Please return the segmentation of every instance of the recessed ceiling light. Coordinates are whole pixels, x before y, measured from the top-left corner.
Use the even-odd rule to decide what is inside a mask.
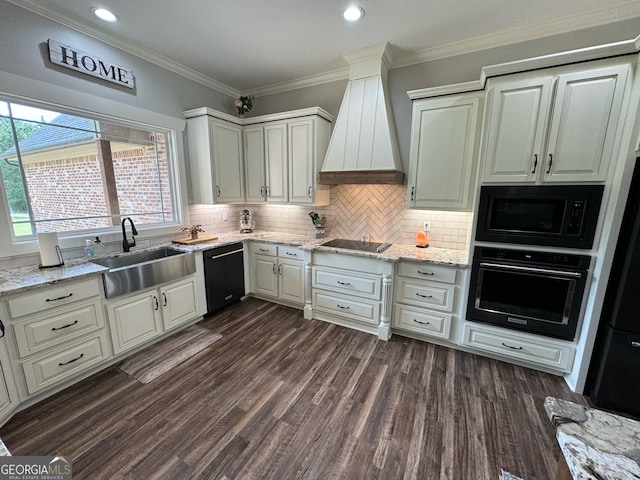
[[[104,21],[112,23],[117,21],[117,17],[110,11],[108,9],[96,7],[92,7],[92,12],[99,18]]]
[[[344,10],[343,15],[344,19],[350,22],[354,22],[357,21],[363,17],[365,12],[361,7],[357,6],[350,6]]]

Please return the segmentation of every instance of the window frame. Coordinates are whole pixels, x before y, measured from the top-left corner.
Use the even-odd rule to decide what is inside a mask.
[[[74,92],[68,89],[25,78],[10,76],[8,80],[16,89],[25,88],[32,91],[33,84],[40,88],[45,84],[51,97],[65,98],[65,104],[21,95],[0,90],[0,100],[84,117],[99,121],[107,122],[164,133],[167,137],[167,152],[170,157],[168,168],[174,206],[174,221],[152,226],[146,225],[139,228],[138,245],[142,246],[150,244],[150,239],[176,234],[184,223],[188,223],[188,202],[186,184],[183,139],[186,120],[120,103],[100,97]],[[39,251],[37,234],[21,237],[14,237],[4,185],[0,185],[0,259]],[[122,236],[121,229],[117,226],[105,228],[65,232],[59,232],[59,242],[62,250],[77,247],[82,248],[86,239],[99,234],[105,243],[121,242]],[[6,75],[0,71],[0,81]],[[95,108],[87,109],[88,104],[95,105]]]

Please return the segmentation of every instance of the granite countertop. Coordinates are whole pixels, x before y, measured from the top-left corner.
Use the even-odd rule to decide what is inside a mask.
[[[551,421],[557,428],[556,436],[572,477],[577,480],[588,480],[592,479],[607,480],[636,479],[640,478],[640,422],[597,409],[586,407],[570,402],[547,396],[544,403],[545,409]]]
[[[218,240],[191,245],[185,245],[172,243],[171,248],[186,252],[193,252],[213,248],[231,243],[249,240],[266,242],[299,247],[304,250],[311,251],[323,251],[367,257],[387,261],[393,261],[403,260],[432,263],[464,268],[468,267],[468,256],[466,251],[431,247],[427,248],[419,248],[412,245],[395,244],[381,253],[358,251],[321,246],[331,238],[317,239],[310,236],[264,231],[257,231],[250,234],[242,234],[233,232],[216,235]],[[100,274],[107,270],[105,267],[89,262],[84,257],[66,261],[64,266],[41,269],[37,265],[5,269],[0,272],[0,296],[19,293],[42,286],[68,280],[76,280],[86,277]],[[149,249],[136,248],[131,254]],[[149,248],[157,248],[163,245],[156,245]]]
[[[192,251],[203,250],[226,244],[249,239],[256,241],[261,241],[299,247],[305,250],[330,252],[360,256],[390,261],[404,260],[440,264],[463,268],[468,267],[468,254],[466,250],[447,249],[434,247],[420,248],[413,245],[395,244],[381,253],[369,252],[322,246],[322,244],[332,239],[331,237],[319,239],[310,236],[264,231],[257,231],[250,234],[230,233],[218,234],[218,240],[188,246],[175,244],[171,247],[186,251]]]

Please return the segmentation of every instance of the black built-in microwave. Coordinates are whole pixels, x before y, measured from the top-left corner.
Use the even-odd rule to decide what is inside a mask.
[[[518,186],[481,186],[476,233],[476,240],[479,241],[588,249],[592,247],[596,230],[604,187],[603,185],[560,185]]]

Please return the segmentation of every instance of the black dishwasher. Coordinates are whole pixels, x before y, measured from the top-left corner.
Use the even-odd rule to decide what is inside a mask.
[[[240,300],[245,295],[244,282],[243,244],[239,242],[203,251],[208,313],[212,313]]]

